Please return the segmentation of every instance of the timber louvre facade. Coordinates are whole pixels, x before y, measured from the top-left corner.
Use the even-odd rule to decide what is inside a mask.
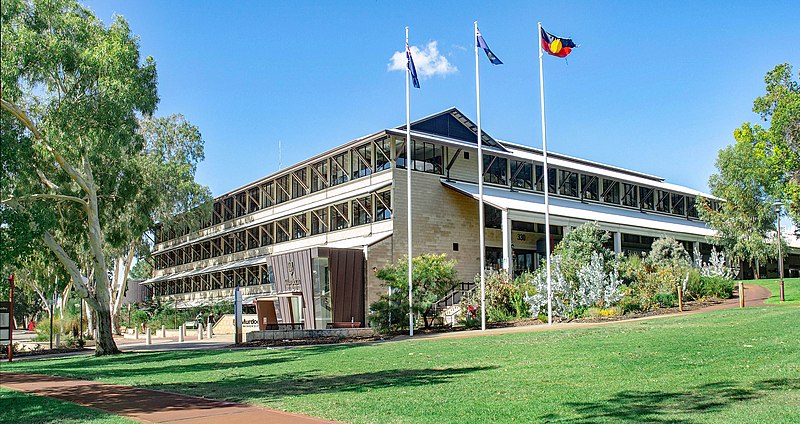
[[[234,287],[239,286],[246,300],[274,310],[258,315],[269,316],[269,324],[294,324],[309,329],[366,324],[365,310],[386,290],[373,273],[376,269],[402,258],[406,251],[405,125],[362,137],[216,198],[211,219],[196,231],[157,231],[153,253],[154,277],[142,283],[151,286],[153,295],[185,307],[232,299]],[[548,152],[553,245],[571,228],[593,220],[614,235],[609,247],[618,252],[645,252],[654,238],[670,235],[683,242],[691,253],[696,248],[705,256],[711,252],[705,240],[712,232],[697,216],[695,197],[708,197],[715,208],[720,200],[698,191],[667,183],[658,177]],[[457,260],[460,279],[470,282],[478,272],[477,127],[456,108],[412,122],[412,191],[414,254],[443,253]],[[543,174],[541,150],[494,139],[484,132],[481,137],[484,146],[487,264],[516,273],[535,268],[544,255]]]

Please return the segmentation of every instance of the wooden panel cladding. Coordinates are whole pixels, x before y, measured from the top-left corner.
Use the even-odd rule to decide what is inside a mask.
[[[360,322],[363,327],[366,323],[365,311],[364,254],[362,250],[350,249],[321,249],[317,250],[319,256],[328,256],[331,276],[332,312],[333,322]]]
[[[304,307],[303,314],[306,329],[314,329],[313,285],[311,263],[311,252],[308,248],[300,251],[271,256],[270,261],[272,265],[275,279],[275,290],[279,293],[302,293],[302,299]],[[278,301],[284,324],[292,322],[292,314],[287,297],[281,297]]]

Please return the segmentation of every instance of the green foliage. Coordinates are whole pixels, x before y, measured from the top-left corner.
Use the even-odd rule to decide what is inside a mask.
[[[677,298],[675,294],[671,293],[658,293],[653,297],[653,301],[658,307],[665,308],[671,308],[677,306]]]
[[[412,259],[413,301],[412,310],[415,317],[422,317],[426,328],[430,327],[433,318],[431,308],[436,302],[446,295],[449,290],[459,283],[455,268],[456,260],[448,260],[445,254],[437,255],[427,254]],[[397,263],[388,265],[378,270],[376,276],[381,279],[390,290],[391,294],[381,296],[380,300],[370,305],[370,321],[373,326],[381,330],[388,330],[408,327],[408,280],[407,259],[401,259]]]
[[[651,251],[648,257],[656,264],[660,266],[670,266],[685,267],[689,265],[691,259],[689,254],[681,243],[671,237],[655,239],[651,246]]]
[[[609,272],[613,268],[614,260],[614,253],[605,247],[611,236],[608,232],[601,229],[597,222],[587,222],[566,234],[563,238],[555,247],[553,254],[561,256],[561,269],[565,277],[569,281],[575,281],[577,278],[577,273],[585,264],[589,263],[593,254],[598,253],[602,255],[605,264],[607,264],[606,271]]]
[[[532,274],[526,272],[512,280],[505,271],[489,270],[485,275],[485,296],[487,321],[494,322],[501,322],[530,317],[529,309],[525,301],[525,294],[533,291]],[[470,295],[463,297],[461,303],[462,311],[466,311],[471,306],[476,309],[477,318],[480,325],[480,273],[475,276],[475,290]],[[471,319],[465,314],[465,320]]]
[[[687,285],[684,295],[684,299],[689,300],[704,300],[709,298],[728,299],[733,295],[734,284],[732,280],[717,276],[700,276],[698,275],[696,279],[692,278]]]

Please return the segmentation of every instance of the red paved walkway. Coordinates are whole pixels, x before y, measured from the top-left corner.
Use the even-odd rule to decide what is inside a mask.
[[[64,400],[83,406],[90,407],[126,417],[144,423],[184,423],[188,424],[225,422],[225,424],[252,423],[286,424],[290,423],[305,424],[332,423],[333,422],[254,406],[144,389],[98,382],[34,374],[4,373],[0,374],[0,387]]]

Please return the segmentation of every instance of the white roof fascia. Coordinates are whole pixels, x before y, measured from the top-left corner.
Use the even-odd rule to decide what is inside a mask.
[[[714,235],[714,231],[700,221],[694,221],[652,213],[643,213],[636,210],[621,208],[617,208],[595,203],[586,203],[553,197],[550,201],[550,212],[551,216],[573,219],[585,222],[596,221],[601,223],[676,233],[687,234],[706,237]],[[543,195],[516,191],[514,192],[484,185],[484,202],[501,209],[519,211],[544,215],[544,206]],[[442,184],[477,199],[478,195],[478,189],[476,184],[442,180]]]

